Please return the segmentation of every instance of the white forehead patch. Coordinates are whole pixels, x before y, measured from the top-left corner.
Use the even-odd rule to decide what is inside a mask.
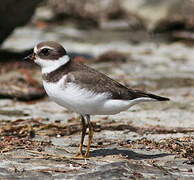
[[[38,50],[36,45],[34,48],[34,53],[37,54]]]

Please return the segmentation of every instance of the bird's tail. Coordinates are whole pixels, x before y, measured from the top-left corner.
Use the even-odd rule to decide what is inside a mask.
[[[156,100],[161,101],[169,101],[170,99],[169,98],[156,95],[152,94],[147,94],[148,96],[149,97]]]

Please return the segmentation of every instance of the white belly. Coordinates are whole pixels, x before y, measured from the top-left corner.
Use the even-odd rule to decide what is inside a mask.
[[[62,106],[77,112],[81,114],[96,114],[98,108],[102,107],[108,95],[104,93],[102,94],[95,94],[92,92],[80,88],[74,84],[72,83],[67,83],[65,86],[64,80],[62,81],[61,79],[61,82],[55,83],[50,83],[43,81],[43,84],[46,91],[48,95],[53,101]]]
[[[43,81],[43,85],[48,95],[53,101],[62,106],[68,109],[70,109],[81,114],[99,115],[103,115],[115,114],[127,109],[133,105],[139,102],[145,101],[149,101],[152,99],[148,98],[139,98],[135,100],[114,100],[108,99],[109,94],[107,93],[96,94],[93,92],[89,91],[85,89],[82,89],[78,86],[76,84],[70,83],[65,84],[64,78],[62,78],[59,82],[55,83],[50,83]]]

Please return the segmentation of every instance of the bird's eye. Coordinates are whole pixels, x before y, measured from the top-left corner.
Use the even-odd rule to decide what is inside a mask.
[[[41,50],[41,54],[44,54],[42,55],[47,56],[49,53],[49,49],[47,48],[45,48]]]

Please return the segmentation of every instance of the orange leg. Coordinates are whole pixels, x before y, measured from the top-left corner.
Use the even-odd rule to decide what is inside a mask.
[[[86,115],[86,119],[88,124],[89,131],[88,138],[88,143],[85,155],[85,157],[89,157],[90,153],[90,147],[92,142],[94,131],[93,132],[93,127],[90,121],[90,116],[88,115]]]
[[[79,151],[77,155],[75,156],[79,157],[79,156],[83,157],[84,156],[83,149],[83,144],[86,133],[87,126],[85,120],[84,116],[81,115],[80,117],[81,117],[82,131],[81,137],[81,141],[79,147]]]

